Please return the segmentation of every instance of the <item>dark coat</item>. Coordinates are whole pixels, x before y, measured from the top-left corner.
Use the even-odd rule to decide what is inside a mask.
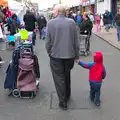
[[[23,21],[24,19],[25,25],[25,29],[29,31],[33,31],[35,29],[35,25],[36,19],[34,15],[35,14],[30,13],[26,13],[24,16]]]
[[[120,26],[120,14],[117,14],[115,17],[115,21],[117,26]]]
[[[83,32],[86,30],[89,32],[91,32],[92,28],[93,28],[93,24],[90,19],[89,19],[85,21],[84,19],[80,25],[80,31]]]
[[[109,12],[105,13],[104,13],[103,17],[104,23],[104,25],[108,24],[112,24],[113,17],[111,13]]]
[[[69,14],[70,15],[66,15],[66,17],[70,18],[74,20],[75,20],[73,15]]]
[[[43,16],[39,16],[37,20],[39,29],[41,29],[45,27],[46,27],[47,21],[45,17]]]

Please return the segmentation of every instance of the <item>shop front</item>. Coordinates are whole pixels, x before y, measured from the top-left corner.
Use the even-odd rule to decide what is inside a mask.
[[[120,0],[112,0],[111,3],[112,3],[112,7],[111,11],[114,17],[120,8]]]
[[[96,9],[95,4],[95,0],[82,0],[82,12],[92,12],[94,15],[96,10],[95,7]]]

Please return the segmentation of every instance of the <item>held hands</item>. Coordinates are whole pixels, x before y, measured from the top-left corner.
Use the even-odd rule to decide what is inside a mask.
[[[77,63],[79,63],[79,59],[77,59],[73,60]]]

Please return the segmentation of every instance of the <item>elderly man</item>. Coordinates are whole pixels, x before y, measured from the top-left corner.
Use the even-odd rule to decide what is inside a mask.
[[[77,58],[78,58],[79,50],[79,46],[77,36],[76,25],[74,21],[72,19],[65,17],[65,14],[66,10],[64,6],[60,4],[55,7],[55,15],[56,17],[48,22],[47,27],[47,38],[46,47],[48,54],[50,58],[50,64],[53,77],[55,84],[55,85],[59,100],[59,107],[65,110],[67,109],[67,104],[71,94],[70,79],[70,72],[74,65],[74,59]]]

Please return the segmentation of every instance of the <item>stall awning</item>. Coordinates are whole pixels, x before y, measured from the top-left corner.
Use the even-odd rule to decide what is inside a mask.
[[[8,7],[8,1],[4,0],[0,0],[0,5],[5,6],[3,7]]]

